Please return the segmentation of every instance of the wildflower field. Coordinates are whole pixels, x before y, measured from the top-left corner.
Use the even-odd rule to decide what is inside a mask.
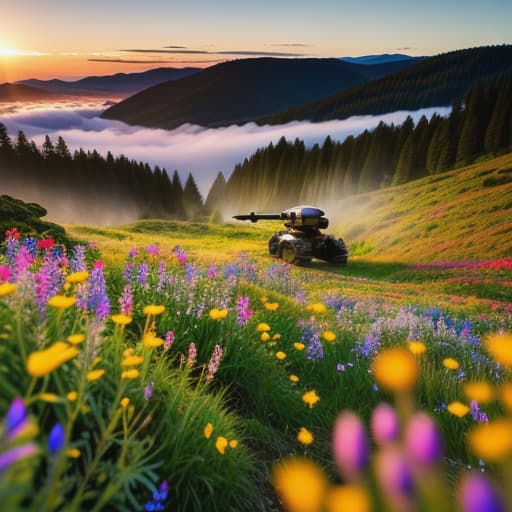
[[[512,259],[504,257],[406,265],[353,258],[345,269],[314,261],[309,268],[291,267],[265,255],[269,226],[257,227],[145,221],[115,229],[73,226],[66,229],[76,243],[64,248],[49,239],[26,238],[11,228],[0,252],[0,498],[4,510],[114,510],[352,512],[376,510],[501,511],[512,507],[512,308],[511,303]]]

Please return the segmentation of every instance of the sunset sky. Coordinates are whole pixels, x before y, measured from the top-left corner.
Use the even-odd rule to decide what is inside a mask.
[[[203,67],[228,59],[265,55],[286,56],[335,57],[385,53],[406,53],[412,55],[430,55],[461,48],[493,44],[512,43],[512,2],[508,0],[489,0],[485,2],[473,0],[432,0],[419,3],[402,0],[362,0],[358,2],[339,0],[263,0],[248,3],[242,0],[194,0],[189,2],[169,0],[88,0],[12,1],[0,0],[0,83],[28,78],[57,78],[71,79],[95,74],[99,75],[143,70],[161,66],[183,67],[189,65]]]

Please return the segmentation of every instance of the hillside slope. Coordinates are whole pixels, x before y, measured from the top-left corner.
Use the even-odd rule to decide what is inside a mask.
[[[171,80],[176,80],[193,74],[200,69],[190,67],[188,68],[157,68],[142,72],[132,73],[119,73],[111,75],[86,77],[82,79],[74,81],[66,81],[57,79],[47,80],[30,79],[17,82],[19,84],[26,85],[49,91],[54,93],[74,95],[91,95],[108,96],[114,93],[125,97],[157,84]]]
[[[512,256],[512,152],[497,158],[405,184],[365,194],[356,195],[325,207],[334,231],[343,236],[347,243],[352,246],[352,257],[361,254],[367,259],[386,261],[421,262],[458,260],[480,260]]]
[[[374,115],[401,110],[415,110],[428,107],[450,105],[457,98],[461,96],[477,81],[512,71],[512,45],[482,47],[455,51],[427,58],[398,72],[302,106],[274,116],[265,117],[258,121],[259,124],[281,124],[296,120],[309,120],[317,122],[333,119],[342,119],[355,115]]]
[[[232,61],[216,65],[183,79],[158,85],[129,98],[107,110],[102,117],[119,120],[131,124],[168,129],[172,129],[185,123],[189,123],[212,127],[246,123],[267,115],[271,115],[363,83],[410,65],[407,61],[380,64],[373,66],[354,64],[335,59],[293,59],[257,58]]]
[[[58,97],[56,94],[30,86],[8,83],[0,84],[0,102],[29,101],[36,101],[54,99]]]

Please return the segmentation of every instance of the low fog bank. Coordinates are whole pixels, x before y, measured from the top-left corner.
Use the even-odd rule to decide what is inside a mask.
[[[81,147],[87,150],[95,149],[104,156],[110,151],[115,155],[123,154],[132,159],[166,168],[168,172],[178,170],[183,181],[192,173],[201,192],[205,198],[217,172],[222,171],[227,179],[236,164],[271,142],[275,143],[283,136],[291,141],[297,138],[303,139],[308,147],[323,142],[327,135],[337,141],[342,141],[349,135],[356,135],[367,129],[375,128],[380,122],[401,124],[409,114],[417,122],[424,114],[428,119],[435,113],[446,116],[450,111],[450,107],[435,107],[412,112],[402,111],[376,116],[358,116],[343,120],[314,123],[304,121],[288,123],[284,125],[260,126],[250,123],[244,125],[210,129],[188,124],[171,131],[130,126],[118,121],[107,120],[98,118],[104,108],[103,103],[73,101],[53,104],[0,105],[0,122],[6,125],[11,137],[15,138],[18,130],[22,130],[39,145],[43,143],[46,133],[54,140],[61,135],[72,151]],[[54,205],[44,204],[52,214],[52,219],[67,217],[67,211],[73,212],[73,205],[68,205],[66,198],[55,198]],[[115,224],[124,222],[125,215],[120,212],[125,211],[122,207],[119,212],[111,213]],[[93,216],[87,207],[85,214]],[[83,222],[93,222],[84,217]],[[27,199],[24,192],[22,198]]]

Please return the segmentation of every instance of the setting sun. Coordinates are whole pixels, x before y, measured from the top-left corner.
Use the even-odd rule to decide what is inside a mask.
[[[0,47],[0,56],[3,57],[9,57],[14,56],[17,54],[16,50],[6,47]]]

